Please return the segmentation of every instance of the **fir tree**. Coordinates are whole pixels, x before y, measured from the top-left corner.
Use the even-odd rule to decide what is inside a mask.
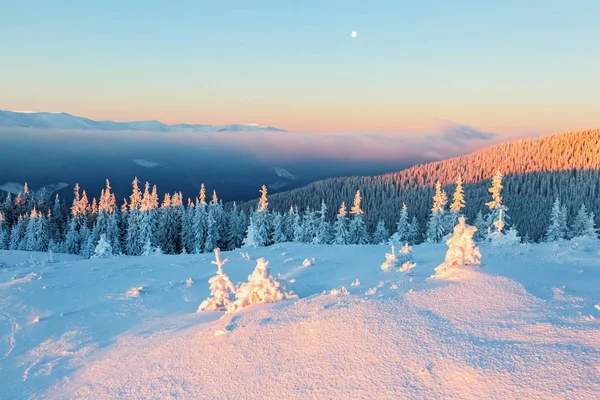
[[[455,226],[459,218],[462,214],[462,210],[466,207],[464,196],[462,177],[459,175],[456,182],[456,187],[453,196],[453,201],[450,207],[450,219],[449,226]]]
[[[396,232],[392,235],[391,240],[391,244],[398,244],[405,243],[411,241],[411,227],[409,221],[409,217],[406,204],[403,203],[398,222]]]
[[[283,230],[287,241],[289,242],[294,241],[294,224],[296,213],[293,206],[290,206],[290,207],[289,211],[285,214],[283,222]]]
[[[10,236],[9,249],[12,250],[25,250],[25,240],[24,240],[27,228],[28,222],[28,218],[24,218],[23,216],[19,216],[18,221],[12,228]]]
[[[583,203],[579,209],[569,233],[569,238],[582,237],[593,238],[597,238],[597,229],[595,228],[594,213],[592,212],[588,213],[586,207]]]
[[[274,243],[282,243],[287,241],[284,231],[284,227],[283,225],[284,221],[284,217],[280,214],[276,212],[273,219],[273,227],[272,238]]]
[[[187,250],[191,251],[189,252],[200,253],[205,248],[206,236],[207,236],[208,214],[206,208],[207,208],[206,204],[201,201],[196,204],[194,208],[194,212],[192,220],[191,234],[193,235],[193,240],[191,244],[192,248]]]
[[[348,220],[347,215],[346,207],[343,201],[337,215],[337,219],[334,225],[334,234],[335,232],[334,244],[343,245],[349,244]]]
[[[482,211],[480,210],[477,215],[474,225],[477,229],[473,236],[474,240],[478,242],[483,240],[486,238],[486,234],[488,227],[488,225],[485,219],[484,219]]]
[[[439,243],[447,233],[447,222],[445,216],[446,211],[444,207],[447,203],[447,195],[441,188],[440,182],[438,181],[435,187],[435,193],[433,197],[433,204],[427,227],[427,241],[433,243]]]
[[[492,179],[492,187],[488,189],[492,196],[492,200],[486,203],[490,210],[487,221],[488,227],[486,230],[491,233],[502,233],[507,224],[506,221],[510,219],[507,213],[508,209],[507,207],[503,205],[503,200],[501,195],[501,191],[503,188],[502,182],[503,176],[499,168]]]
[[[217,247],[220,240],[220,235],[218,223],[218,203],[213,202],[209,208],[207,219],[207,233],[205,242],[204,247],[204,252],[211,252]]]
[[[363,220],[363,211],[361,208],[361,200],[362,200],[359,189],[357,190],[354,201],[353,205],[350,212],[353,216],[349,228],[349,244],[357,244],[361,245],[369,243],[369,236],[366,229],[366,226]]]
[[[383,220],[379,220],[375,231],[373,235],[373,243],[376,244],[384,244],[388,242],[390,238],[389,233],[389,232],[385,226]]]
[[[0,212],[0,249],[5,250],[3,249],[8,249],[9,243],[9,234],[8,221],[6,221],[2,212]]]
[[[250,220],[250,224],[248,227],[246,238],[244,240],[244,246],[249,247],[263,247],[269,244],[270,240],[269,236],[270,232],[267,194],[267,189],[265,185],[263,185],[260,191],[261,195],[258,205]]]
[[[47,229],[47,222],[45,216],[37,211],[35,207],[34,207],[30,215],[27,226],[24,240],[25,244],[25,250],[41,252],[47,251],[49,240]]]
[[[411,244],[417,244],[420,240],[420,230],[419,223],[416,217],[417,216],[413,216],[412,220],[409,226],[409,233],[407,242]]]
[[[321,208],[319,214],[319,218],[316,222],[316,231],[312,241],[313,244],[327,244],[331,242],[331,226],[327,220],[327,205],[323,199],[321,203]]]
[[[551,213],[551,220],[545,236],[546,242],[553,242],[558,240],[565,239],[567,234],[567,228],[566,215],[565,211],[561,206],[560,200],[557,197],[552,208]]]

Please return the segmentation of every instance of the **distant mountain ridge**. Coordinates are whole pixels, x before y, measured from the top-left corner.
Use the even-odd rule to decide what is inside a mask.
[[[110,121],[98,121],[65,113],[33,112],[21,112],[0,110],[0,127],[28,128],[45,129],[68,129],[110,131],[138,131],[161,132],[232,132],[255,131],[285,132],[285,130],[269,126],[262,126],[255,124],[232,124],[217,126],[205,124],[176,124],[172,125],[153,120],[145,121],[120,122]]]

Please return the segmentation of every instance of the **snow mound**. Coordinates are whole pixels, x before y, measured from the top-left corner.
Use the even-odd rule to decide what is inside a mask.
[[[139,297],[140,293],[146,293],[146,288],[141,286],[137,287],[132,288],[126,292],[126,297],[130,297],[135,298]]]

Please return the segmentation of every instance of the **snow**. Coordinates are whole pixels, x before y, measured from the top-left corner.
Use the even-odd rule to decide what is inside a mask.
[[[111,121],[98,121],[72,115],[62,112],[58,113],[46,112],[24,112],[0,110],[0,126],[7,127],[24,127],[44,129],[77,129],[107,131],[137,131],[160,132],[241,132],[249,131],[264,132],[285,132],[284,130],[269,126],[265,126],[254,124],[234,124],[215,126],[204,124],[179,124],[171,125],[152,120],[148,121],[119,122]]]
[[[292,180],[296,180],[296,176],[295,176],[285,169],[280,167],[274,167],[273,169],[275,173],[278,177],[285,178]]]
[[[209,280],[215,273],[214,254],[142,257],[83,258],[55,253],[53,263],[47,263],[47,253],[0,251],[0,364],[0,398],[288,398],[449,398],[472,399],[501,398],[595,398],[600,389],[600,286],[600,241],[591,241],[584,248],[569,240],[556,244],[536,244],[514,248],[480,244],[482,264],[475,269],[465,268],[470,279],[450,281],[428,279],[444,258],[448,247],[444,244],[414,245],[411,257],[417,265],[410,279],[398,271],[382,272],[379,266],[389,246],[345,246],[287,243],[246,251],[222,252],[221,256],[230,260],[223,268],[234,284],[247,281],[261,257],[269,261],[270,276],[281,284],[280,291],[294,291],[299,297],[248,306],[237,313],[195,312],[199,304],[210,295]],[[319,260],[308,268],[298,268],[300,263],[288,260]],[[130,290],[138,297],[127,297]]]

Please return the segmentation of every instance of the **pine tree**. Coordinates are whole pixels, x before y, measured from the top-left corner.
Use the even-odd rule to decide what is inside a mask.
[[[474,240],[478,242],[479,242],[485,239],[488,226],[488,225],[485,219],[484,218],[481,209],[478,213],[474,224],[477,229],[477,230],[474,234]]]
[[[237,204],[234,202],[232,210],[228,214],[228,238],[229,250],[241,247],[242,245],[246,229],[245,222],[242,217],[240,212],[238,212]]]
[[[420,239],[420,230],[419,223],[416,217],[417,216],[413,216],[412,220],[409,226],[409,236],[407,242],[411,244],[415,244],[419,243]]]
[[[0,250],[8,249],[9,243],[9,234],[8,221],[6,221],[2,212],[0,212]]]
[[[261,195],[257,208],[253,213],[248,228],[246,237],[244,240],[244,247],[262,247],[267,246],[270,242],[270,220],[268,210],[267,189],[265,185],[263,185],[260,191]]]
[[[191,232],[193,236],[192,248],[187,250],[196,253],[202,252],[205,248],[207,232],[208,219],[207,206],[201,201],[194,206],[194,209],[191,227]]]
[[[113,255],[113,250],[109,240],[107,240],[106,235],[102,234],[95,248],[93,253],[92,258],[107,258]]]
[[[41,252],[47,251],[49,240],[47,229],[47,224],[46,217],[42,214],[38,212],[34,206],[29,218],[24,239],[25,243],[25,250]]]
[[[487,231],[491,233],[496,233],[501,234],[507,225],[506,221],[510,219],[507,213],[508,209],[503,203],[501,192],[503,188],[502,182],[503,176],[499,169],[498,169],[492,179],[492,187],[488,189],[492,196],[492,200],[486,203],[490,210],[487,221],[488,227]]]
[[[464,196],[462,177],[459,175],[456,182],[456,187],[453,196],[453,201],[450,207],[450,219],[449,226],[455,226],[459,218],[462,214],[462,210],[466,207]]]
[[[552,242],[566,238],[567,231],[566,216],[564,210],[561,206],[560,200],[556,197],[551,213],[551,220],[545,236],[546,242]]]
[[[398,244],[405,243],[411,241],[411,227],[409,221],[409,217],[406,204],[403,203],[398,222],[396,232],[392,236],[390,242],[392,244]]]
[[[313,244],[327,244],[331,242],[331,226],[327,220],[327,205],[323,199],[321,203],[321,208],[319,214],[319,218],[316,222],[316,231],[312,241]]]
[[[27,228],[28,223],[28,219],[22,216],[18,216],[18,221],[12,228],[10,236],[9,249],[12,250],[25,250],[25,240],[24,240]]]
[[[290,207],[289,211],[285,214],[283,222],[283,228],[286,239],[289,242],[294,241],[294,224],[296,213],[293,206],[290,206]]]
[[[583,228],[581,234],[583,237],[594,238],[598,238],[598,229],[596,228],[595,221],[595,216],[593,212],[590,212],[583,226]]]
[[[158,230],[160,234],[160,239],[159,244],[166,254],[177,254],[178,246],[178,242],[180,229],[178,217],[178,207],[172,204],[171,196],[167,193],[165,195],[159,211],[159,226]],[[176,195],[172,196],[176,199]]]
[[[446,212],[444,207],[447,203],[447,195],[441,188],[440,182],[438,181],[435,187],[435,193],[433,197],[433,204],[427,227],[427,241],[433,243],[439,243],[447,233],[447,223],[445,215]]]
[[[359,189],[357,190],[354,201],[353,205],[350,212],[353,216],[349,228],[349,244],[357,244],[361,245],[369,243],[369,236],[367,232],[365,224],[362,217],[364,212],[361,208],[361,200],[362,200]]]
[[[389,232],[385,226],[383,220],[379,220],[375,231],[373,235],[373,243],[376,244],[384,244],[388,242],[390,238],[389,233]]]
[[[79,232],[81,243],[80,255],[86,258],[90,258],[94,251],[96,243],[94,241],[90,230],[88,226],[84,224],[81,228],[80,232]]]
[[[284,217],[280,214],[276,212],[273,219],[273,227],[272,238],[274,243],[283,243],[287,241],[284,231],[284,227],[283,225],[284,221]]]
[[[218,223],[218,203],[212,202],[209,208],[207,219],[207,233],[205,242],[204,247],[204,252],[211,252],[217,247],[220,240],[220,235]]]
[[[346,207],[343,201],[337,215],[337,218],[334,227],[335,236],[334,240],[334,244],[343,245],[349,244],[348,220],[347,215]]]

